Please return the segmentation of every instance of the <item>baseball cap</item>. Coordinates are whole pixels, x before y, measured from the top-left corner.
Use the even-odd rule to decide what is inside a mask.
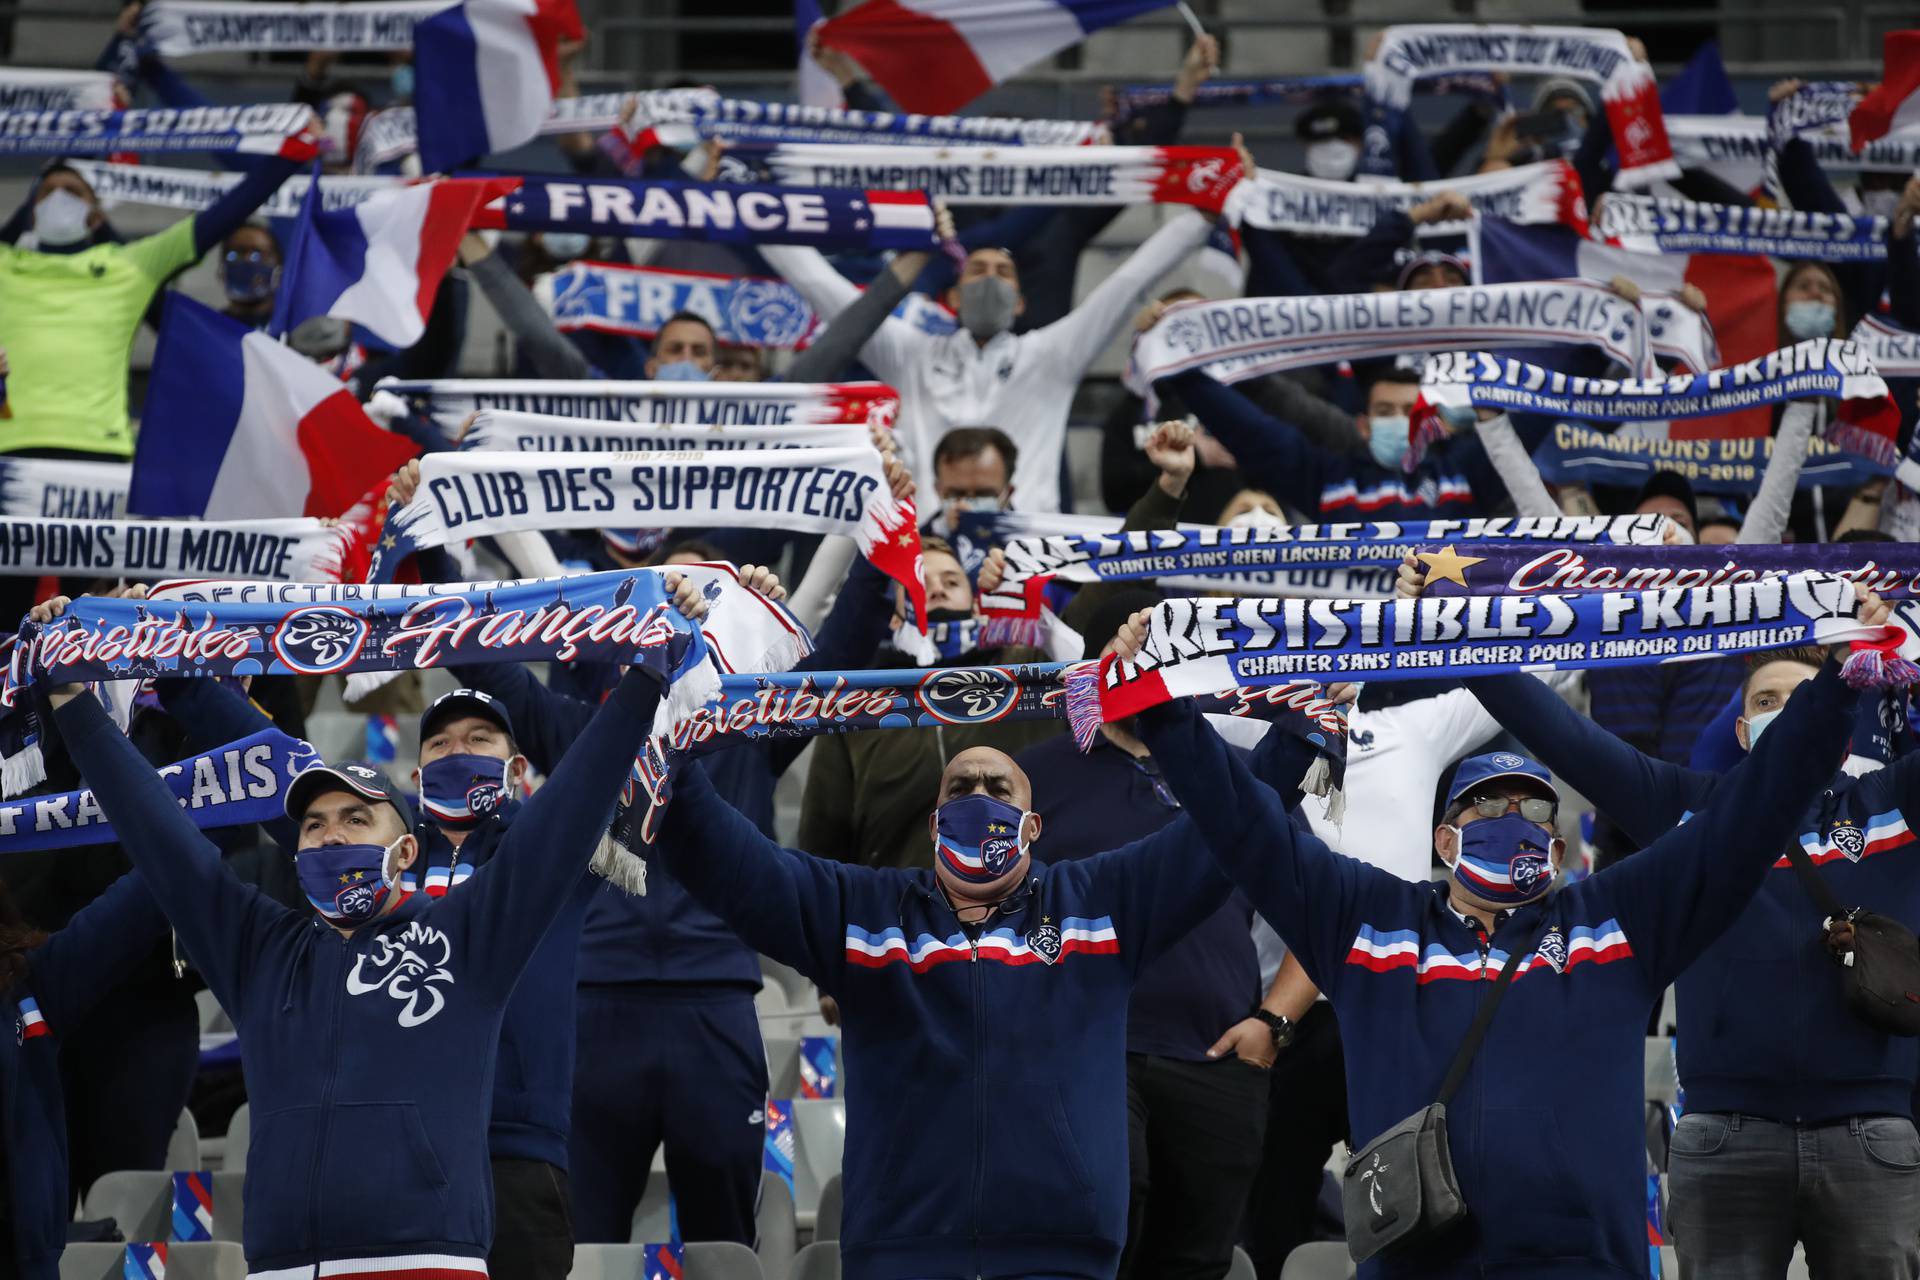
[[[418,734],[423,742],[444,723],[465,716],[475,716],[492,722],[511,738],[513,731],[509,715],[502,701],[487,693],[469,688],[460,688],[448,692],[435,699],[422,715]]]
[[[1659,470],[1652,473],[1644,483],[1635,500],[1635,507],[1654,497],[1668,497],[1677,500],[1689,511],[1697,528],[1699,523],[1698,504],[1691,484],[1684,476],[1674,470]]]
[[[1594,110],[1594,102],[1588,87],[1578,80],[1566,77],[1549,77],[1539,83],[1534,97],[1533,106],[1535,112],[1546,109],[1550,101],[1558,97],[1571,97],[1590,116]]]
[[[1349,102],[1336,100],[1323,100],[1307,107],[1295,120],[1295,134],[1300,140],[1311,143],[1343,137],[1361,137],[1365,130],[1365,122],[1359,110]]]
[[[1464,280],[1471,281],[1471,273],[1465,260],[1458,255],[1440,250],[1422,250],[1408,255],[1398,271],[1395,282],[1396,288],[1404,290],[1415,273],[1422,268],[1430,266],[1448,266],[1458,271]]]
[[[408,831],[415,825],[411,808],[398,788],[378,768],[361,761],[348,761],[335,765],[316,766],[299,774],[288,788],[285,797],[285,812],[289,819],[298,822],[315,797],[328,791],[343,790],[373,802],[391,804]]]
[[[1449,805],[1456,803],[1491,781],[1506,779],[1523,779],[1536,783],[1557,802],[1560,798],[1547,769],[1535,761],[1511,752],[1491,752],[1467,758],[1458,765],[1450,788],[1448,800]]]

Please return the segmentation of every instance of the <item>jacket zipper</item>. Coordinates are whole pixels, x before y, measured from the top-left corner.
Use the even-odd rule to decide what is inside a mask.
[[[982,1190],[984,1175],[984,1119],[985,1115],[984,1064],[984,982],[979,964],[978,937],[970,939],[970,976],[973,987],[974,1053],[974,1122],[975,1142],[972,1228],[976,1280],[980,1280],[982,1272],[980,1223]]]
[[[310,1186],[309,1209],[315,1257],[314,1274],[318,1275],[319,1256],[326,1246],[321,1234],[321,1213],[322,1175],[327,1143],[327,1124],[330,1114],[332,1092],[337,1071],[338,1047],[342,1031],[340,1013],[345,984],[343,974],[335,989],[330,1011],[326,1068],[316,1120],[318,1128]],[[333,935],[341,947],[343,956],[351,948],[351,939]]]

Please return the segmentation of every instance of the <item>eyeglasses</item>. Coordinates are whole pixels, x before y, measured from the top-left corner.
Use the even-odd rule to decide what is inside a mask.
[[[1178,810],[1183,806],[1166,783],[1158,768],[1149,761],[1133,756],[1129,754],[1129,760],[1135,770],[1150,782],[1156,800],[1165,807],[1171,810]]]
[[[1516,805],[1521,816],[1531,822],[1546,823],[1552,820],[1556,807],[1555,802],[1547,799],[1531,797],[1516,800],[1505,796],[1488,796],[1471,801],[1467,806],[1483,818],[1499,818]]]

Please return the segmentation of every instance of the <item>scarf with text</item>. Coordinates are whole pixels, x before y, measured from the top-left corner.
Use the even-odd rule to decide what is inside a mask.
[[[1253,571],[1299,568],[1341,571],[1367,569],[1393,571],[1408,552],[1436,542],[1512,542],[1656,544],[1664,539],[1669,522],[1657,514],[1611,517],[1512,517],[1404,522],[1383,521],[1264,527],[1195,526],[1177,529],[1016,538],[1006,543],[1003,578],[995,589],[981,593],[981,611],[990,621],[988,643],[1035,643],[1043,593],[1051,580],[1076,583],[1170,578],[1205,579],[1209,589]]]
[[[1643,288],[1639,305],[1647,321],[1648,349],[1656,362],[1666,362],[1659,367],[1675,367],[1686,372],[1704,372],[1721,365],[1721,355],[1710,320],[1705,312],[1695,310],[1674,294]]]
[[[454,0],[355,0],[351,3],[302,2],[293,3],[252,0],[154,0],[143,8],[140,20],[143,35],[164,58],[217,52],[408,51],[412,49],[414,24],[448,7]]]
[[[477,212],[473,225],[479,228],[713,242],[741,245],[802,244],[830,252],[928,249],[936,246],[933,211],[924,194],[908,191],[829,189],[674,181],[569,180],[523,177],[518,188]]]
[[[1594,235],[1629,251],[1649,253],[1753,254],[1837,263],[1884,260],[1888,222],[1885,218],[1696,202],[1676,197],[1659,197],[1610,192],[1601,197],[1594,212]]]
[[[1228,147],[1038,147],[960,146],[934,150],[887,146],[819,144],[783,144],[770,149],[765,160],[776,181],[786,185],[913,191],[955,206],[1017,204],[1123,205],[1153,202],[1191,205],[1217,212],[1241,176],[1238,154]]]
[[[1248,107],[1281,104],[1305,107],[1332,96],[1362,97],[1365,85],[1364,76],[1355,73],[1249,79],[1211,79],[1194,88],[1190,108]],[[1419,95],[1462,94],[1496,102],[1505,102],[1504,88],[1490,74],[1464,73],[1422,77],[1414,81],[1413,92]],[[1117,118],[1121,123],[1147,109],[1171,102],[1173,85],[1129,85],[1116,91]]]
[[[70,163],[91,185],[102,202],[109,206],[119,203],[192,211],[205,210],[244,178],[245,174],[76,159]],[[326,212],[355,207],[380,192],[393,190],[401,181],[388,177],[329,175],[320,179],[320,208]],[[296,217],[312,179],[304,174],[290,177],[259,209],[260,216],[271,218]]]
[[[75,519],[19,516],[0,518],[0,576],[75,576],[156,580],[191,575],[286,581],[339,579],[350,536],[346,530],[309,518],[242,521]]]
[[[92,520],[124,519],[132,466],[124,463],[97,463],[0,455],[0,514]]]
[[[1111,142],[1105,125],[1092,122],[963,116],[929,116],[723,98],[710,89],[640,95],[631,113],[618,121],[620,134],[628,149],[639,152],[652,145],[685,146],[700,138],[716,138],[747,148],[792,143],[859,144],[881,146],[1076,146]]]
[[[893,499],[878,450],[864,442],[856,447],[737,450],[687,450],[674,453],[602,454],[591,457],[500,452],[434,453],[422,459],[419,489],[412,502],[390,511],[371,574],[373,581],[387,581],[403,558],[416,549],[502,533],[611,527],[740,527],[800,530],[849,536],[873,565],[902,585],[923,616],[926,609],[914,504]]]
[[[1672,471],[1684,477],[1696,492],[1751,496],[1758,491],[1776,441],[1772,437],[1680,439],[1605,431],[1575,423],[1558,422],[1531,456],[1543,479],[1552,484],[1598,485],[1637,489],[1656,471]],[[1807,456],[1798,476],[1798,487],[1856,487],[1888,472],[1886,466],[1874,464],[1823,439],[1810,440]]]
[[[229,675],[320,675],[528,661],[631,661],[640,650],[669,643],[672,631],[694,631],[694,642],[675,672],[674,705],[691,707],[711,696],[712,675],[705,638],[672,607],[661,570],[634,569],[548,580],[399,588],[357,584],[183,583],[145,600],[83,596],[49,624],[26,623],[12,652],[0,705],[12,706],[30,683]],[[179,592],[206,597],[219,593],[219,603],[168,597]],[[679,679],[697,666],[708,668],[708,678]]]
[[[1733,546],[1540,546],[1493,542],[1465,547],[1450,542],[1438,550],[1416,553],[1427,571],[1428,595],[1568,595],[1592,592],[1665,591],[1758,582],[1803,573],[1825,574],[1853,582],[1858,591],[1871,590],[1890,600],[1920,598],[1920,545],[1895,543],[1780,544]]]
[[[1568,280],[1344,295],[1259,298],[1183,303],[1170,308],[1135,344],[1130,375],[1149,385],[1156,379],[1203,366],[1220,381],[1235,382],[1263,374],[1335,362],[1465,347],[1559,345],[1597,346],[1615,362],[1637,373],[1647,367],[1646,320],[1639,306],[1597,283]]]
[[[1792,93],[1771,104],[1767,117],[1767,132],[1770,143],[1776,148],[1801,135],[1837,127],[1844,128],[1861,95],[1861,85],[1848,81],[1814,81],[1803,83]]]
[[[1700,373],[1627,380],[1595,379],[1569,375],[1482,352],[1455,352],[1427,358],[1420,397],[1413,412],[1414,458],[1432,441],[1448,433],[1440,410],[1470,405],[1607,422],[1649,422],[1714,416],[1757,406],[1811,398],[1838,398],[1841,411],[1824,432],[1828,441],[1886,467],[1896,464],[1899,410],[1864,349],[1843,340],[1816,337],[1741,364]]]
[[[890,425],[898,408],[898,393],[883,383],[768,383],[732,384],[713,382],[562,380],[483,380],[445,379],[412,381],[384,378],[377,386],[402,398],[414,412],[429,416],[450,433],[471,413],[487,409],[624,423],[703,424],[721,426],[866,423]]]
[[[462,451],[559,452],[580,453],[826,447],[857,447],[871,443],[869,428],[863,425],[796,424],[740,427],[697,424],[638,424],[627,426],[594,420],[488,410],[481,413],[460,443]]]
[[[1619,156],[1616,184],[1631,188],[1680,175],[1666,135],[1656,79],[1650,66],[1633,58],[1624,34],[1614,30],[1565,27],[1488,24],[1425,24],[1388,27],[1364,72],[1371,123],[1363,165],[1368,172],[1393,174],[1389,137],[1398,131],[1395,122],[1408,109],[1416,79],[1449,71],[1571,77],[1597,82]]]
[[[1667,122],[1676,158],[1688,169],[1719,164],[1764,165],[1773,154],[1766,118],[1739,116],[1668,116]],[[1842,124],[1799,134],[1812,150],[1822,168],[1882,172],[1910,173],[1920,169],[1920,130],[1906,129],[1869,142],[1858,155],[1852,150],[1848,129]]]
[[[284,817],[285,794],[294,777],[321,762],[312,746],[274,729],[267,729],[233,743],[156,769],[196,828],[208,830],[270,821]],[[119,839],[91,789],[0,802],[0,854],[67,848],[113,843]]]
[[[1322,236],[1362,236],[1384,215],[1405,212],[1443,191],[1456,192],[1467,198],[1475,213],[1519,224],[1565,224],[1585,236],[1588,218],[1578,175],[1566,160],[1552,160],[1459,178],[1407,183],[1360,176],[1352,181],[1320,179],[1265,169],[1245,178],[1228,197],[1222,213],[1231,224],[1270,231]],[[1414,228],[1418,236],[1460,235],[1469,227],[1466,221],[1423,224]]]
[[[675,313],[690,312],[708,320],[719,343],[769,349],[803,349],[822,326],[804,295],[782,279],[743,277],[576,260],[536,281],[533,291],[562,332],[589,331],[651,338]]]
[[[309,160],[315,153],[315,145],[301,136],[316,120],[312,106],[288,103],[255,105],[136,108],[123,111],[94,110],[0,111],[0,155],[93,156],[127,152],[239,152]]]
[[[0,110],[17,111],[110,110],[114,104],[114,77],[110,72],[18,67],[0,68]]]
[[[1440,597],[1385,601],[1182,599],[1163,602],[1152,611],[1144,646],[1131,661],[1109,654],[1093,672],[1081,667],[1067,678],[1070,722],[1084,746],[1103,722],[1122,719],[1174,698],[1217,693],[1232,687],[1298,681],[1453,679],[1538,669],[1604,669],[1848,641],[1862,643],[1843,668],[1851,683],[1909,682],[1916,672],[1907,659],[1892,656],[1910,637],[1902,627],[1860,624],[1854,584],[1834,576],[1803,574],[1698,589],[1556,595]]]
[[[1920,377],[1920,332],[1902,328],[1882,316],[1868,315],[1861,320],[1849,336],[1849,341],[1865,349],[1881,376],[1899,377]]]

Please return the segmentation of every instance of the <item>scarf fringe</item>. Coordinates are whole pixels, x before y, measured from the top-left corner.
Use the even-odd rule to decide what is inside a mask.
[[[1898,654],[1898,642],[1854,641],[1851,652],[1841,667],[1841,676],[1850,687],[1863,690],[1914,686],[1920,683],[1920,666]]]
[[[1095,661],[1081,668],[1069,670],[1063,678],[1068,721],[1077,746],[1083,753],[1091,750],[1103,720],[1099,691],[1101,664]]]
[[[23,795],[47,779],[44,755],[37,740],[0,760],[0,797],[12,799]]]
[[[602,834],[599,844],[589,866],[590,872],[601,877],[630,896],[643,897],[647,895],[647,863],[615,839],[610,830]]]

